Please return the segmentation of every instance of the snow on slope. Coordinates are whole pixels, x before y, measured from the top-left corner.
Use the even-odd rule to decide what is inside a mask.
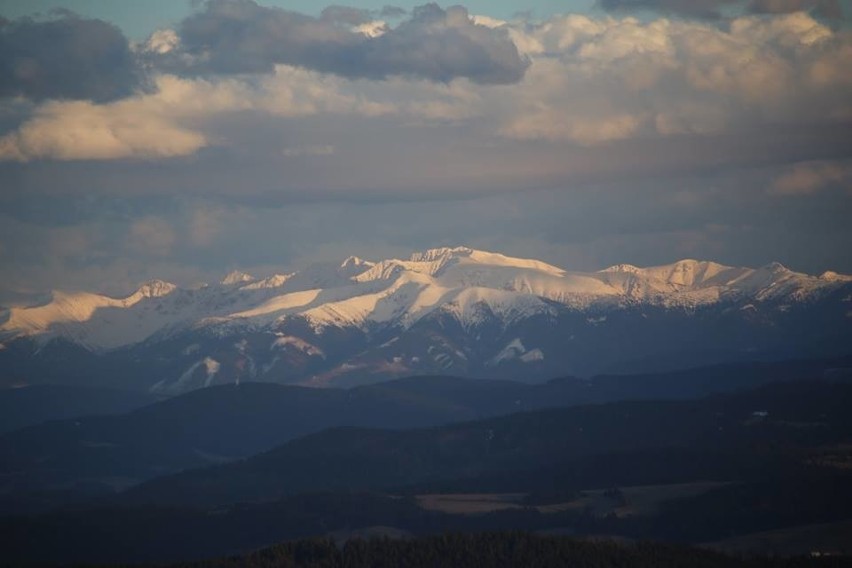
[[[174,384],[168,385],[168,380],[162,380],[154,384],[150,390],[154,393],[159,393],[180,392],[183,390],[193,390],[189,387],[194,383],[200,383],[193,388],[204,387],[209,387],[221,368],[221,364],[208,356],[194,364],[182,374]],[[203,370],[203,378],[199,381],[196,377],[199,370]]]
[[[663,306],[692,306],[745,297],[760,301],[784,297],[794,301],[852,281],[851,277],[828,272],[819,277],[795,273],[776,263],[756,269],[730,267],[711,262],[685,259],[669,265],[644,268],[621,264],[594,273],[570,272],[537,260],[523,259],[462,247],[432,249],[414,254],[407,260],[391,259],[373,263],[353,256],[340,263],[315,264],[299,272],[259,280],[238,270],[229,274],[218,284],[187,291],[161,281],[148,282],[128,297],[118,299],[96,294],[55,292],[51,301],[43,306],[11,309],[0,329],[4,337],[26,335],[46,339],[62,336],[94,350],[106,350],[137,343],[157,334],[180,328],[225,324],[258,328],[272,326],[291,316],[302,316],[316,329],[331,326],[366,326],[377,324],[408,326],[437,311],[454,316],[466,327],[474,324],[487,313],[508,322],[538,314],[552,314],[560,306],[581,311],[593,305],[645,302]]]
[[[510,342],[494,357],[485,363],[489,366],[497,366],[504,362],[516,359],[526,363],[544,360],[545,356],[541,349],[535,348],[531,350],[527,350],[520,338],[516,338]]]
[[[69,293],[54,291],[50,302],[46,305],[27,308],[14,308],[10,310],[9,317],[0,330],[29,335],[61,335],[90,348],[109,348],[141,341],[163,327],[163,322],[140,314],[124,325],[111,325],[117,320],[129,320],[125,316],[134,308],[149,301],[162,299],[177,290],[173,284],[155,280],[145,284],[128,297],[121,299],[83,292]],[[79,325],[82,321],[91,324],[84,327]]]
[[[229,286],[237,284],[243,284],[252,282],[256,279],[249,274],[240,271],[234,270],[225,276],[220,282],[221,285]]]

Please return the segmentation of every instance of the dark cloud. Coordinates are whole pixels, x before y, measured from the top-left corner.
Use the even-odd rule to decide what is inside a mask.
[[[818,16],[830,19],[843,19],[843,10],[840,4],[839,0],[752,0],[748,6],[748,10],[753,13],[766,14],[779,14],[800,11],[811,11]]]
[[[705,19],[718,19],[722,17],[724,8],[729,6],[737,11],[744,9],[749,13],[760,14],[782,14],[800,11],[808,11],[817,16],[830,19],[843,19],[843,11],[839,0],[749,0],[745,2],[741,0],[600,0],[601,7],[608,11],[650,10],[660,12]]]
[[[140,86],[140,76],[127,39],[118,28],[101,20],[80,18],[66,11],[54,12],[54,18],[46,20],[24,19],[0,22],[0,96],[23,96],[34,100],[51,99],[88,99],[100,102],[116,99],[130,94]]]
[[[738,4],[737,0],[600,0],[600,4],[605,10],[610,11],[652,10],[658,12],[669,13],[704,19],[717,19],[721,17],[721,8],[726,5]]]
[[[407,11],[403,8],[397,6],[385,5],[379,12],[379,17],[384,18],[399,18],[403,17],[407,15]]]
[[[217,73],[221,74],[270,73],[276,64],[289,64],[352,78],[382,79],[396,75],[418,77],[444,82],[464,76],[479,84],[513,84],[522,78],[529,64],[520,54],[504,30],[496,30],[474,24],[463,7],[452,7],[445,10],[433,3],[415,8],[409,18],[379,37],[371,38],[351,30],[348,25],[365,15],[359,11],[337,7],[329,8],[320,19],[280,9],[260,6],[251,0],[209,0],[201,10],[184,20],[178,28],[182,49],[159,58],[153,63],[174,71],[192,74]]]

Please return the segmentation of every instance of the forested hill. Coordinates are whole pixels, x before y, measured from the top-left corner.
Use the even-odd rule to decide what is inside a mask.
[[[369,540],[351,540],[342,545],[330,539],[301,540],[282,544],[240,557],[233,557],[188,564],[175,565],[170,568],[339,568],[386,568],[491,567],[522,567],[526,568],[566,566],[573,568],[654,568],[675,567],[710,568],[791,568],[852,566],[852,559],[844,557],[736,558],[702,549],[654,543],[622,544],[609,541],[580,540],[566,537],[542,536],[519,532],[451,534],[415,539],[374,538]]]
[[[273,450],[239,462],[167,476],[136,486],[118,499],[125,504],[212,506],[238,502],[267,501],[302,492],[325,491],[393,490],[410,485],[426,486],[448,479],[474,479],[614,453],[672,449],[751,456],[760,455],[767,465],[769,458],[797,454],[799,450],[852,439],[852,419],[848,411],[852,402],[852,384],[811,381],[772,385],[752,391],[692,401],[626,402],[530,412],[436,428],[404,431],[345,428],[329,430],[289,442]],[[626,483],[627,479],[611,479],[612,484]],[[766,413],[765,419],[756,419],[754,413]],[[510,489],[529,491],[530,487]]]

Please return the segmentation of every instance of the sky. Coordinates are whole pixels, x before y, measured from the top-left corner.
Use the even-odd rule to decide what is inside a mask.
[[[473,1],[463,5],[369,2],[325,6],[312,2],[198,1],[0,0],[0,306],[34,301],[54,289],[126,294],[146,280],[158,278],[188,286],[217,280],[234,268],[261,276],[354,255],[370,259],[402,257],[430,247],[463,245],[546,261],[570,270],[597,270],[613,264],[659,265],[690,257],[741,266],[760,266],[776,260],[799,272],[852,272],[852,7],[847,0],[725,0]]]

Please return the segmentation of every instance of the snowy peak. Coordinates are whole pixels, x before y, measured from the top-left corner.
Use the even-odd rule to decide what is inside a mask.
[[[642,269],[630,264],[617,264],[604,269],[599,271],[601,273],[616,273],[637,274],[641,273]]]
[[[87,292],[57,292],[43,305],[12,308],[0,318],[1,382],[26,368],[47,368],[47,377],[60,376],[79,360],[85,368],[74,376],[107,372],[111,381],[117,370],[155,392],[173,394],[217,384],[253,380],[317,386],[348,386],[396,377],[441,373],[473,377],[542,379],[571,373],[589,375],[651,359],[662,368],[682,364],[682,353],[714,363],[744,357],[809,356],[811,346],[833,345],[848,350],[841,339],[852,334],[852,277],[828,271],[819,276],[796,273],[774,262],[758,268],[733,267],[693,258],[647,268],[622,263],[596,272],[567,271],[544,262],[464,247],[444,247],[375,262],[356,257],[310,265],[301,271],[259,279],[235,270],[220,283],[186,290],[156,279],[121,299]],[[92,352],[79,357],[65,345],[50,343],[57,337]],[[17,337],[31,337],[13,346]]]
[[[236,270],[234,270],[227,274],[220,282],[221,285],[228,286],[252,282],[256,279],[252,275]]]
[[[829,271],[818,277],[791,271],[776,262],[756,269],[726,266],[714,262],[686,259],[665,265],[643,268],[625,263],[596,272],[567,271],[539,260],[518,258],[467,247],[445,247],[416,252],[406,260],[390,259],[373,262],[353,256],[341,262],[314,264],[304,270],[258,280],[244,272],[232,271],[217,286],[181,291],[175,285],[155,279],[144,284],[130,296],[117,299],[97,294],[56,292],[50,302],[40,306],[10,309],[0,329],[5,335],[62,336],[92,348],[108,349],[140,342],[159,332],[224,326],[274,330],[291,318],[302,318],[316,330],[331,327],[355,327],[363,331],[377,325],[407,329],[431,314],[448,314],[468,329],[485,319],[502,321],[504,325],[537,315],[551,317],[565,311],[605,310],[645,304],[671,309],[710,306],[720,302],[760,302],[772,300],[784,305],[814,297],[816,293],[849,285],[852,278]]]
[[[645,269],[641,273],[679,288],[688,288],[705,285],[716,280],[720,276],[736,269],[713,262],[684,259],[672,264]]]
[[[446,261],[456,257],[470,256],[475,251],[468,247],[461,246],[452,248],[448,247],[442,247],[414,253],[409,258],[410,262],[425,263],[440,261]]]
[[[629,282],[633,284],[640,284],[649,290],[665,293],[693,291],[710,287],[729,285],[737,279],[749,273],[751,269],[731,267],[708,261],[702,261],[691,259],[683,259],[671,264],[642,268],[627,264],[619,264],[602,270],[597,273],[603,275],[611,281],[614,276],[618,275],[629,278]]]
[[[538,260],[511,257],[496,253],[474,250],[470,255],[470,259],[480,264],[488,264],[494,266],[527,270],[532,270],[549,274],[555,276],[562,276],[567,273],[562,269]]]
[[[529,278],[536,279],[549,277],[560,278],[567,274],[564,270],[540,261],[510,257],[497,253],[476,250],[468,247],[445,247],[418,252],[411,255],[408,260],[390,259],[373,264],[370,268],[352,279],[358,282],[389,281],[397,278],[402,274],[418,274],[434,279],[437,284],[453,287],[464,287],[479,286],[500,289],[514,290],[529,286]]]
[[[344,270],[350,270],[354,269],[367,268],[372,267],[374,263],[365,260],[359,257],[355,256],[350,256],[341,263],[340,268]]]
[[[442,268],[450,264],[472,264],[504,268],[512,268],[538,271],[558,276],[565,275],[565,270],[537,260],[512,257],[497,253],[473,249],[465,246],[451,248],[447,247],[432,249],[412,254],[409,262],[437,265]],[[438,269],[432,272],[437,273]]]
[[[366,282],[388,280],[392,279],[407,269],[415,272],[422,272],[412,263],[407,263],[403,261],[391,260],[387,260],[374,264],[365,271],[353,276],[352,279],[357,282]]]
[[[760,268],[774,274],[784,274],[793,272],[779,262],[773,261]]]
[[[166,296],[177,289],[177,285],[156,279],[143,283],[131,297],[144,298],[157,298]]]
[[[824,281],[831,282],[847,282],[852,281],[852,276],[839,274],[833,271],[824,271],[819,277],[819,279]]]
[[[122,305],[122,301],[99,295],[82,292],[70,293],[54,291],[50,302],[44,305],[22,308],[12,308],[9,312],[9,316],[6,322],[0,326],[0,330],[23,334],[35,334],[49,332],[53,326],[89,320],[97,310],[106,307],[117,307]]]
[[[833,284],[848,282],[848,277],[830,273],[825,278],[794,272],[776,261],[758,268],[732,267],[708,261],[685,259],[671,264],[646,268],[639,268],[629,265],[616,265],[597,273],[613,286],[620,287],[625,294],[633,298],[656,299],[665,305],[694,305],[714,303],[724,298],[738,298],[749,297],[761,301],[786,297],[798,301]]]
[[[284,285],[292,276],[292,274],[276,274],[262,280],[250,281],[246,285],[241,287],[242,290],[256,290],[278,288]]]
[[[345,278],[353,278],[367,271],[373,267],[375,263],[362,259],[356,256],[350,256],[342,262],[338,270],[338,273]]]

